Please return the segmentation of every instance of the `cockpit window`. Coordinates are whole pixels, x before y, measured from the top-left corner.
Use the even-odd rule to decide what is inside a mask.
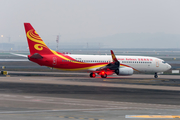
[[[161,62],[165,64],[167,62],[163,61]]]

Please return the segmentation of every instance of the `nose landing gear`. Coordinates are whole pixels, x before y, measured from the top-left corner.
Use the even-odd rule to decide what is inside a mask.
[[[155,72],[154,78],[158,78],[157,72],[156,74]]]

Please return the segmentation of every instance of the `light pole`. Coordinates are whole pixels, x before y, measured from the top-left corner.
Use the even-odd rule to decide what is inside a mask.
[[[5,36],[1,35],[2,41],[2,52],[4,50],[3,45],[3,37]]]
[[[57,43],[56,49],[58,53],[58,48],[59,40],[61,36],[62,35],[57,35],[56,43]]]

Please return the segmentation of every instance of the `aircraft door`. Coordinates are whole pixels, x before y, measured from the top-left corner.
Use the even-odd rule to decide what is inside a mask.
[[[156,59],[155,62],[156,60],[156,67],[159,67],[159,60]]]
[[[57,65],[57,58],[55,57],[53,57],[53,63],[52,63],[54,66]]]

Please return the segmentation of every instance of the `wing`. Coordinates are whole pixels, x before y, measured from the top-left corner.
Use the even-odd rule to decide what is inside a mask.
[[[96,73],[101,74],[101,72],[105,72],[108,73],[108,72],[112,74],[113,73],[119,74],[119,69],[120,63],[117,59],[113,51],[111,49],[111,54],[113,62],[112,62],[107,65],[96,70]]]

